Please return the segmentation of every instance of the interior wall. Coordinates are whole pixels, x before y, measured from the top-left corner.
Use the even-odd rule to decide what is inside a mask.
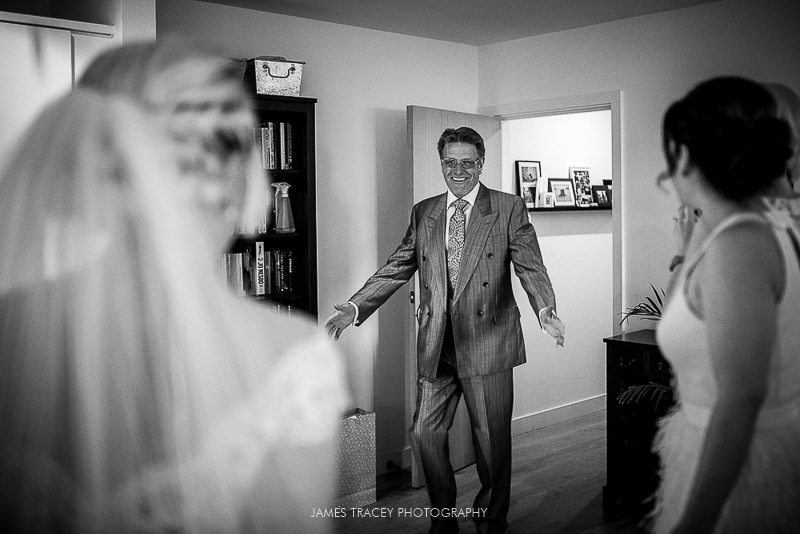
[[[114,17],[114,22],[119,30],[119,39],[123,42],[128,42],[140,40],[152,40],[156,38],[156,0],[114,0],[114,2],[104,2],[100,0],[92,0],[100,5],[111,4],[114,8],[106,7],[106,9],[111,11],[110,15]]]
[[[650,291],[649,284],[665,287],[668,279],[668,264],[675,251],[671,228],[677,201],[664,195],[655,185],[655,177],[664,167],[661,145],[660,126],[663,113],[671,102],[681,97],[698,82],[717,75],[736,74],[762,80],[780,81],[800,91],[800,3],[792,0],[761,2],[757,0],[725,0],[719,2],[481,47],[479,54],[479,98],[481,107],[588,93],[621,90],[622,152],[621,184],[614,184],[615,209],[622,208],[622,305],[627,308],[642,300]],[[630,329],[646,328],[649,323],[631,322]]]
[[[317,168],[318,272],[320,323],[333,311],[333,305],[347,300],[386,259],[399,243],[408,224],[411,207],[410,163],[406,137],[406,105],[417,105],[474,113],[477,108],[477,51],[474,47],[189,0],[159,0],[157,4],[157,34],[182,33],[216,46],[231,57],[246,58],[262,55],[275,55],[306,62],[300,95],[317,97]],[[354,404],[377,412],[378,470],[383,470],[388,459],[399,465],[406,440],[404,409],[404,351],[408,335],[406,291],[400,290],[367,323],[346,331],[338,343],[347,360]]]
[[[585,413],[603,406],[602,397],[605,393],[604,370],[604,345],[599,340],[613,333],[613,267],[611,210],[578,212],[530,212],[529,217],[536,230],[543,257],[555,291],[558,313],[567,327],[564,347],[558,348],[549,336],[539,332],[537,319],[530,306],[520,305],[526,345],[528,363],[515,369],[515,391],[514,418],[515,432],[527,431],[551,422],[551,418],[539,415],[555,408],[571,409],[575,413]],[[503,121],[503,164],[504,190],[517,193],[516,160],[540,161],[543,178],[568,178],[569,166],[589,167],[591,180],[595,186],[612,177],[611,111],[596,111],[543,116]],[[514,290],[518,303],[527,302],[527,297],[515,277]]]

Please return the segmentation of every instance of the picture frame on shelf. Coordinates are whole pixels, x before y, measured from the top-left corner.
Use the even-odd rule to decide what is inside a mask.
[[[607,188],[609,201],[613,201],[612,180],[613,179],[603,179],[602,181],[604,186]]]
[[[594,201],[593,198],[589,167],[569,167],[569,179],[573,182],[575,194],[576,205],[579,207],[590,207]]]
[[[566,178],[550,178],[548,181],[550,191],[553,195],[553,207],[572,207],[576,206],[576,198],[573,180]]]
[[[611,197],[611,193],[605,185],[591,185],[592,193],[594,198],[594,202],[600,207],[610,207],[612,202]]]
[[[537,187],[535,193],[535,207],[554,207],[552,205],[548,206],[545,205],[545,198],[549,191],[549,180],[543,177],[538,181]]]
[[[536,192],[535,188],[527,185],[520,184],[520,194],[523,198],[525,202],[527,208],[533,208],[536,204],[535,200],[536,196]]]
[[[541,163],[538,161],[522,160],[516,160],[515,164],[519,191],[519,195],[525,199],[526,207],[531,208],[536,207],[537,193],[537,188],[539,183],[542,179],[541,168]]]
[[[542,201],[540,207],[545,208],[551,208],[555,207],[555,198],[554,193],[550,192],[542,193]]]

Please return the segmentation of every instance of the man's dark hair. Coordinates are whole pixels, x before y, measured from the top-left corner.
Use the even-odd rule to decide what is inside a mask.
[[[475,147],[481,160],[485,160],[485,150],[484,141],[480,134],[473,129],[465,126],[454,129],[452,128],[445,129],[441,135],[437,144],[437,149],[441,160],[445,146],[449,143],[459,142],[471,144]]]

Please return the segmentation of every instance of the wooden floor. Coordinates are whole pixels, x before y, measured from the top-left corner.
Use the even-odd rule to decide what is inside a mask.
[[[602,511],[602,488],[606,481],[605,433],[606,425],[605,410],[514,437],[512,454],[513,468],[508,534],[604,534],[608,533],[625,534],[641,533],[634,521],[623,519],[610,523],[604,523]],[[335,531],[340,534],[424,534],[428,532],[429,518],[397,517],[398,509],[419,509],[429,506],[425,488],[415,489],[410,486],[410,477],[406,471],[379,477],[377,502],[363,509],[360,517],[350,514],[345,518],[334,519]],[[456,473],[458,492],[457,509],[469,508],[479,486],[475,466],[469,466]],[[470,519],[463,518],[458,521],[462,533],[475,533],[475,528]],[[392,509],[394,518],[366,517],[368,512],[387,512]]]

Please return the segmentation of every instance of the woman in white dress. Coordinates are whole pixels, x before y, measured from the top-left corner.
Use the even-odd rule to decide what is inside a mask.
[[[661,479],[651,526],[655,532],[800,532],[800,328],[800,231],[790,216],[763,203],[762,196],[776,180],[784,178],[787,160],[791,154],[790,126],[774,116],[774,100],[760,84],[740,78],[718,78],[702,83],[668,109],[664,121],[664,146],[668,167],[658,182],[671,184],[683,206],[702,211],[686,250],[686,259],[656,333],[662,351],[674,369],[678,406],[661,421],[654,448],[661,458]]]
[[[229,63],[185,46],[141,44],[108,53],[160,59],[161,71],[144,61],[142,90],[161,101],[136,103],[81,88],[50,105],[27,131],[0,177],[0,498],[0,532],[328,532],[331,523],[311,516],[315,508],[329,507],[335,488],[337,427],[346,399],[342,365],[337,353],[315,324],[301,318],[280,316],[257,303],[241,299],[230,293],[219,270],[220,258],[236,225],[249,226],[252,214],[265,208],[267,183],[254,155],[248,100]],[[131,62],[116,67],[118,76],[137,66]]]

